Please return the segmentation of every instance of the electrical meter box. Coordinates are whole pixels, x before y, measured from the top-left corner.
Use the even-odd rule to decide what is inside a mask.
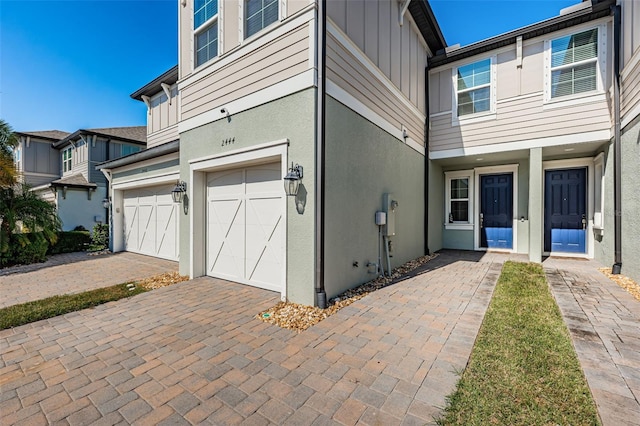
[[[396,213],[399,204],[395,198],[392,193],[385,193],[383,196],[383,210],[386,214],[385,236],[395,236],[395,229]]]

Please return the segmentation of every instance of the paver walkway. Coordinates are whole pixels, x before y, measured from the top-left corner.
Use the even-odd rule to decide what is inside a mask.
[[[543,263],[550,286],[568,327],[578,356],[604,425],[640,425],[640,302],[597,270],[595,262],[550,259]]]
[[[466,364],[501,268],[500,263],[478,261],[478,254],[444,254],[427,264],[425,271],[372,294],[300,334],[258,321],[253,316],[280,300],[277,293],[210,278],[200,278],[97,307],[0,332],[0,424],[114,424],[119,423],[158,424],[424,424],[433,422]]]
[[[126,252],[91,256],[83,252],[54,255],[50,257],[48,261],[44,263],[5,268],[0,270],[0,308],[58,295],[76,293],[123,283],[178,269],[177,262]]]

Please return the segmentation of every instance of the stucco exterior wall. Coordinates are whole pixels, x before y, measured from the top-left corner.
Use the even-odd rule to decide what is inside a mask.
[[[80,225],[91,231],[97,222],[94,217],[99,216],[102,223],[106,223],[107,217],[107,212],[102,205],[102,200],[107,197],[106,186],[98,186],[91,196],[89,201],[86,189],[67,189],[65,199],[60,188],[57,192],[57,199],[58,217],[63,221],[62,231],[70,231]]]
[[[640,252],[640,192],[637,185],[638,177],[640,177],[640,115],[623,130],[621,139],[622,177],[622,259],[623,264],[622,273],[633,278],[636,282],[640,282],[640,262],[637,257]]]
[[[315,89],[308,89],[240,113],[231,115],[229,120],[224,118],[180,134],[180,176],[194,192],[189,203],[189,211],[180,218],[180,273],[189,275],[192,256],[190,223],[192,215],[194,221],[201,221],[204,217],[204,189],[195,186],[190,177],[190,161],[231,152],[246,150],[255,146],[285,139],[289,139],[287,163],[298,163],[304,167],[304,176],[302,184],[306,193],[306,200],[303,211],[299,213],[292,198],[286,199],[287,217],[287,298],[292,301],[313,306],[315,297],[314,288],[314,210],[315,184],[314,151],[315,129],[314,125],[315,109]],[[233,139],[233,143],[223,146],[222,140]]]
[[[383,195],[390,192],[399,205],[396,210],[396,235],[391,238],[393,246],[391,262],[393,267],[424,254],[424,156],[414,150],[332,98],[327,96],[326,109],[327,113],[325,195],[325,288],[328,298],[335,296],[346,290],[376,277],[375,273],[368,273],[367,262],[376,263],[378,256],[378,227],[375,223],[375,212],[383,209]]]

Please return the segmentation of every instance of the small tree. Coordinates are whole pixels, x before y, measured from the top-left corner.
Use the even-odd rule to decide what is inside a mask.
[[[17,146],[18,140],[10,125],[0,118],[0,188],[4,188],[12,186],[16,182],[17,172],[14,164],[13,153],[13,149]]]
[[[108,224],[97,223],[93,228],[92,239],[92,243],[90,247],[91,250],[99,251],[108,249],[109,245],[109,228]]]
[[[17,183],[12,186],[0,188],[0,256],[5,257],[12,247],[18,245],[24,247],[35,242],[45,240],[52,244],[57,241],[57,233],[61,228],[61,222],[57,215],[55,206],[40,198],[38,194],[32,192],[27,184]],[[31,236],[18,228],[20,223],[23,229],[30,231]]]

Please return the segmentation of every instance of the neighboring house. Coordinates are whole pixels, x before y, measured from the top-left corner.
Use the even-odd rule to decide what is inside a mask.
[[[18,140],[18,144],[14,151],[14,157],[16,168],[19,173],[19,180],[33,187],[48,183],[60,177],[60,167],[61,161],[59,151],[52,146],[52,144],[68,136],[68,132],[56,130],[49,131],[17,132]]]
[[[101,164],[98,168],[112,182],[111,201],[112,223],[111,232],[112,250],[117,251],[125,250],[172,260],[179,260],[179,217],[183,211],[172,199],[171,192],[180,178],[179,164],[178,117],[177,79],[178,71],[177,65],[132,94],[131,98],[145,102],[148,110],[147,141],[147,149],[131,155]]]
[[[17,132],[20,144],[16,150],[16,163],[21,173],[22,179],[45,199],[55,204],[60,218],[63,223],[63,230],[72,230],[80,225],[90,231],[96,223],[106,223],[107,213],[103,206],[103,201],[108,195],[107,182],[103,174],[95,170],[96,165],[108,159],[116,158],[136,152],[144,148],[146,144],[146,134],[145,127],[128,127],[79,130],[71,134],[57,131],[33,132]]]
[[[374,213],[387,209],[395,220],[395,235],[389,236],[393,267],[424,253],[424,246],[425,92],[427,58],[445,45],[427,1],[327,1],[306,1],[294,0],[186,1],[179,7],[179,63],[175,77],[171,71],[133,94],[146,102],[149,109],[149,150],[137,154],[140,163],[127,163],[122,159],[98,166],[112,179],[113,249],[146,252],[130,239],[152,238],[157,252],[159,239],[174,238],[154,225],[152,211],[166,218],[170,214],[168,205],[162,214],[157,206],[170,194],[178,179],[186,183],[186,194],[178,219],[177,243],[181,273],[193,276],[209,275],[277,291],[285,299],[313,305],[374,277],[382,242]],[[296,197],[286,197],[282,182],[293,162],[303,167],[301,186]],[[150,219],[141,223],[131,219],[135,211],[142,212],[144,200]],[[162,108],[169,113],[165,128],[155,120],[163,120]],[[140,232],[144,222],[152,224],[153,232]],[[153,134],[164,135],[157,146],[151,141]],[[174,126],[172,110],[177,112],[177,134]],[[173,229],[171,221],[165,221],[167,229]]]
[[[626,247],[622,252],[631,275],[640,276],[638,262],[632,261],[633,253],[640,250],[639,194],[632,182],[639,176],[637,126],[639,94],[638,47],[640,43],[640,6],[630,1],[623,1],[623,26],[614,23],[613,1],[587,1],[563,10],[559,16],[524,28],[464,47],[450,47],[429,60],[429,158],[429,193],[443,195],[430,197],[430,249],[447,248],[478,250],[495,250],[528,254],[531,261],[540,262],[545,255],[597,258],[607,264],[614,264],[614,240],[619,238]],[[614,114],[616,102],[614,87],[616,50],[615,32],[622,30],[627,63],[623,70],[623,120],[631,134],[623,144],[623,181],[622,234],[615,237],[614,220],[613,147],[616,140]]]

